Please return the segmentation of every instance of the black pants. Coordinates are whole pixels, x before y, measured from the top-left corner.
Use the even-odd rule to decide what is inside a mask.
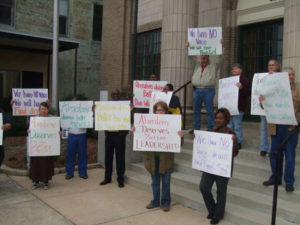
[[[0,167],[1,167],[4,157],[4,148],[2,144],[0,147]]]
[[[202,194],[206,207],[209,213],[213,215],[213,218],[221,220],[224,216],[225,211],[226,199],[227,190],[227,186],[229,179],[229,178],[224,177],[207,173],[203,172],[202,177],[200,184],[200,190]],[[216,182],[217,190],[217,201],[214,200],[211,190],[214,182]]]
[[[113,167],[113,161],[114,151],[116,155],[116,161],[117,179],[119,183],[123,183],[124,181],[125,165],[125,147],[126,135],[120,135],[119,132],[107,132],[105,142],[105,180],[106,180],[110,181],[111,179]]]

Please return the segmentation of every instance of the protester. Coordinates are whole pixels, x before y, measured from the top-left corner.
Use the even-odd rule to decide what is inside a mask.
[[[151,74],[149,78],[150,81],[158,81],[158,79],[156,75],[155,74]]]
[[[177,96],[173,94],[170,101],[168,108],[169,113],[174,114],[182,114],[182,111],[180,101],[178,97],[179,96]],[[172,84],[169,83],[164,86],[163,90],[165,93],[172,92],[173,92],[174,88]]]
[[[112,179],[111,179],[113,168],[113,161],[114,151],[116,155],[116,163],[117,177],[118,185],[121,189],[122,188],[124,187],[124,183],[125,163],[125,156],[126,140],[126,136],[129,132],[126,130],[123,130],[119,131],[105,131],[105,176],[104,180],[99,184],[101,185],[105,185],[109,183],[111,183]],[[112,99],[115,101],[117,101],[121,99],[121,94],[119,90],[118,89],[114,89],[111,95]]]
[[[74,174],[75,165],[76,159],[76,154],[78,154],[78,169],[79,177],[84,179],[88,179],[87,168],[87,138],[86,133],[87,129],[85,128],[70,128],[68,134],[67,146],[66,159],[66,164],[65,166],[66,170],[66,174],[65,179],[69,180],[69,179],[73,178]],[[79,98],[75,97],[71,100],[74,101],[79,100],[77,99]]]
[[[266,156],[266,155],[269,151],[268,136],[267,121],[265,116],[260,116],[261,120],[261,126],[260,131],[261,135],[260,140],[261,144],[260,145],[261,150],[260,155],[262,156]],[[278,61],[274,59],[270,59],[268,63],[268,73],[271,74],[275,72],[280,72],[281,69]]]
[[[5,154],[4,145],[5,136],[4,132],[5,132],[11,129],[11,125],[9,117],[7,115],[1,107],[0,110],[0,114],[2,114],[2,124],[1,128],[3,131],[3,136],[2,145],[0,145],[0,168],[2,164],[2,163],[4,159]]]
[[[218,224],[220,220],[224,217],[226,201],[227,190],[227,186],[229,178],[216,175],[204,172],[203,172],[200,184],[200,190],[202,194],[205,204],[209,214],[208,213],[207,219],[211,219],[210,224]],[[221,108],[216,111],[215,117],[215,122],[216,124],[212,132],[231,134],[233,135],[233,142],[232,165],[233,169],[233,159],[238,153],[237,137],[233,131],[229,128],[227,126],[230,120],[230,113],[226,108]],[[216,182],[217,190],[217,197],[215,201],[212,194],[212,187],[214,182]]]
[[[295,179],[294,175],[295,165],[295,153],[298,141],[298,126],[282,125],[268,124],[268,129],[271,136],[270,162],[272,173],[270,177],[267,181],[263,182],[263,185],[268,186],[275,184],[275,172],[276,162],[275,155],[278,148],[282,143],[291,133],[294,128],[296,131],[286,144],[285,148],[281,153],[279,157],[279,172],[278,183],[282,185],[283,165],[283,156],[285,156],[285,160],[284,179],[286,185],[285,188],[287,192],[293,192]],[[296,118],[298,123],[300,122],[300,86],[295,84],[295,73],[293,67],[286,67],[283,71],[288,72],[293,102],[295,113]],[[267,98],[261,94],[259,98],[260,102],[264,101]]]
[[[39,183],[40,181],[44,183],[44,190],[48,190],[49,188],[49,180],[51,180],[53,175],[54,175],[54,160],[53,156],[31,156],[30,165],[29,178],[33,181],[32,190],[33,190],[39,187]],[[47,103],[45,102],[41,102],[39,108],[39,115],[37,116],[44,117],[48,117],[49,115],[49,107]],[[28,129],[28,133],[30,133],[30,129]]]
[[[174,153],[168,152],[145,152],[145,167],[151,175],[152,180],[152,184],[153,200],[145,208],[150,209],[157,207],[162,206],[163,211],[166,212],[170,210],[171,199],[170,188],[171,174],[173,170],[174,164]],[[154,104],[153,109],[154,114],[167,114],[168,110],[168,105],[164,102],[160,101]],[[160,197],[160,179],[162,183],[161,198]],[[178,130],[178,134],[182,137],[184,132]],[[135,132],[135,127],[133,127],[131,131]]]
[[[232,68],[232,75],[235,76],[240,76],[239,81],[236,85],[239,89],[238,106],[239,111],[239,115],[232,115],[229,123],[228,126],[232,131],[233,129],[237,136],[238,146],[240,150],[242,148],[243,134],[242,120],[247,106],[248,96],[250,96],[251,92],[250,84],[247,78],[247,77],[242,74],[242,66],[239,64],[234,64]]]

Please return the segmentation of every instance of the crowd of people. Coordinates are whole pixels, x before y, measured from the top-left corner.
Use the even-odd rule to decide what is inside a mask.
[[[200,56],[200,62],[196,63],[195,69],[192,77],[194,110],[193,130],[200,130],[201,124],[201,115],[202,103],[205,104],[207,119],[207,130],[219,133],[231,134],[233,141],[232,158],[238,154],[238,150],[242,149],[243,137],[243,131],[242,120],[247,107],[248,99],[251,93],[251,86],[249,81],[243,73],[243,67],[239,64],[233,64],[232,69],[232,76],[239,76],[239,80],[236,84],[239,90],[238,106],[239,114],[231,116],[227,108],[220,108],[214,113],[214,101],[217,72],[220,63],[219,59],[212,63],[209,56]],[[293,137],[288,141],[279,161],[279,184],[282,184],[282,175],[284,179],[286,192],[294,192],[295,152],[298,140],[298,126],[267,124],[266,116],[261,116],[261,156],[266,156],[269,152],[271,171],[271,177],[262,184],[266,186],[275,184],[275,153],[282,142],[293,131]],[[174,169],[174,153],[164,152],[145,152],[145,167],[151,175],[153,199],[145,208],[150,209],[161,206],[164,212],[170,211],[171,197],[170,191],[171,175]],[[211,224],[218,224],[224,216],[226,200],[226,191],[229,178],[203,172],[200,184],[200,188],[208,213],[208,218]],[[105,135],[105,177],[98,185],[106,185],[112,182],[113,164],[114,153],[116,156],[116,163],[117,181],[120,188],[124,188],[125,160],[125,151],[127,131],[114,131],[106,130]],[[87,168],[87,144],[86,129],[70,129],[67,143],[66,160],[66,181],[74,178],[74,173],[76,154],[78,154],[79,178],[88,179]],[[32,189],[38,188],[41,181],[44,185],[44,190],[49,189],[49,182],[54,174],[54,160],[50,155],[43,157],[31,157],[30,162],[29,176],[33,183]],[[173,94],[169,105],[159,100],[152,109],[155,114],[182,114],[179,98]],[[296,118],[300,123],[300,88],[295,82],[295,73],[292,67],[287,67],[282,70],[288,73]],[[268,71],[270,75],[281,70],[277,60],[270,60],[268,64]],[[49,103],[42,102],[39,107],[39,117],[49,117]],[[7,131],[12,127],[9,118],[1,108],[0,110],[3,116],[2,130]],[[114,89],[111,94],[111,100],[116,101],[121,99],[121,94],[118,89]],[[212,186],[215,181],[217,186],[217,196],[215,201],[212,194]],[[173,84],[167,84],[162,91],[166,92],[173,91]],[[0,145],[0,166],[4,157],[3,145]],[[266,97],[260,94],[259,99],[262,108]],[[268,145],[268,135],[271,135],[271,146]],[[152,75],[150,80],[157,80],[156,76]],[[182,137],[183,133],[180,129],[177,134]],[[283,158],[285,158],[285,167],[283,173]],[[134,125],[131,132],[136,132]]]

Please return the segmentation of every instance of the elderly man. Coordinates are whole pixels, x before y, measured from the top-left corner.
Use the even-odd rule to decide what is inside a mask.
[[[101,185],[105,185],[109,183],[111,183],[111,179],[113,168],[113,161],[114,151],[116,155],[116,164],[118,187],[122,188],[124,187],[124,183],[125,163],[125,154],[126,140],[126,136],[128,133],[128,131],[105,131],[105,176],[104,180],[99,184]],[[114,89],[111,95],[113,101],[116,101],[121,100],[121,94],[119,90],[118,89]]]

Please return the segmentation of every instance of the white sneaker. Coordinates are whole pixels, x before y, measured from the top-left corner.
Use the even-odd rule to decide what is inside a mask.
[[[44,185],[43,189],[46,190],[50,189],[49,188],[49,185],[48,184],[44,184]]]
[[[32,186],[32,190],[34,190],[38,188],[38,183],[34,183]]]

